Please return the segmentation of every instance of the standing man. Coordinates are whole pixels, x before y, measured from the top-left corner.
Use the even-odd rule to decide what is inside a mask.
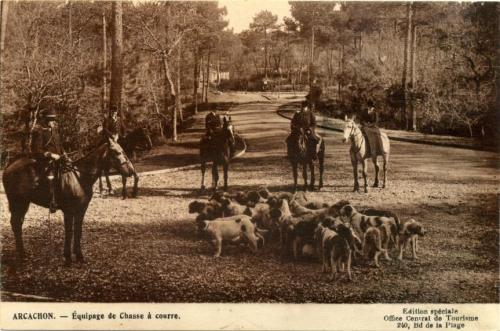
[[[118,142],[119,134],[118,109],[117,111],[117,109],[113,107],[110,111],[109,116],[104,120],[103,125],[103,132],[105,136],[105,137],[109,137]]]
[[[41,123],[34,128],[32,138],[32,142],[30,148],[32,157],[37,161],[40,169],[44,169],[48,180],[50,197],[51,197],[49,209],[52,214],[57,210],[57,206],[55,197],[54,184],[55,177],[59,177],[58,174],[59,164],[55,163],[60,159],[64,152],[56,124],[56,114],[53,109],[49,109],[42,114]]]

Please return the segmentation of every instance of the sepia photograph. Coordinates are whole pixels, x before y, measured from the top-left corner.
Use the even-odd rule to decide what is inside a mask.
[[[67,328],[89,328],[81,321],[96,323],[91,329],[120,329],[128,324],[99,324],[100,320],[129,323],[129,329],[148,329],[147,320],[162,321],[164,329],[294,329],[301,326],[318,330],[395,330],[400,329],[499,330],[499,167],[499,32],[500,2],[414,2],[238,0],[200,1],[29,1],[5,0],[1,2],[0,59],[0,175],[0,272],[1,328],[40,328],[63,321]],[[225,323],[189,325],[186,304],[193,304],[206,321],[217,304],[240,304],[220,307],[230,316],[241,308],[255,309],[263,317],[252,324]],[[377,313],[374,324],[315,324],[328,309],[356,320],[355,306]],[[299,325],[286,322],[292,308]],[[116,304],[146,308],[115,310]],[[271,322],[274,309],[283,320]],[[76,310],[78,302],[89,308]]]

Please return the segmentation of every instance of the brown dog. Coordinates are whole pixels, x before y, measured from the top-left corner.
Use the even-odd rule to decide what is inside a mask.
[[[418,259],[417,255],[418,247],[418,237],[423,237],[426,233],[426,232],[421,223],[414,220],[415,219],[411,219],[404,224],[401,230],[399,237],[399,254],[398,259],[403,261],[403,252],[405,248],[408,244],[411,244],[412,250],[412,256],[414,260]]]
[[[383,253],[386,260],[391,260],[388,254],[389,248],[397,245],[398,227],[395,220],[392,218],[377,216],[369,216],[359,213],[352,205],[348,205],[341,208],[340,212],[341,216],[345,222],[349,222],[358,236],[362,239],[363,245],[364,256],[371,255],[366,252],[371,249],[375,251],[375,265],[379,267],[378,260],[378,256]],[[370,244],[370,249],[366,249],[364,245],[366,243]],[[366,241],[365,238],[368,232],[369,237]],[[375,227],[377,231],[370,229]]]
[[[355,248],[355,241],[351,229],[340,221],[329,217],[318,224],[315,233],[315,239],[318,252],[322,260],[322,271],[327,272],[329,267],[331,270],[331,278],[333,281],[336,277],[338,272],[346,270],[349,280],[352,280],[351,269],[352,253]],[[334,231],[331,227],[335,229]]]

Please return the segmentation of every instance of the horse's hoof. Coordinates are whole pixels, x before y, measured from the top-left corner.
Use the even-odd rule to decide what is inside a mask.
[[[378,183],[374,183],[373,186],[374,188],[378,188],[379,186],[379,184]]]
[[[368,193],[368,190],[365,186],[364,193]]]
[[[200,189],[202,191],[204,191],[206,189],[205,185],[202,185]]]

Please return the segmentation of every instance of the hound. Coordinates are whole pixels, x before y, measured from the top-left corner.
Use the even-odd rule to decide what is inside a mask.
[[[370,240],[377,242],[380,240],[382,251],[386,260],[391,260],[388,253],[389,246],[397,246],[398,227],[394,218],[383,217],[379,216],[369,216],[361,214],[351,205],[348,205],[341,208],[340,214],[343,219],[351,224],[355,232],[364,244],[366,242],[364,238],[370,228],[376,228],[379,230],[377,231],[370,230]],[[378,267],[378,257],[380,253],[376,254],[376,264]],[[378,244],[373,247],[377,248]],[[379,239],[375,239],[377,236]]]
[[[414,260],[418,259],[417,255],[418,245],[418,237],[423,237],[426,233],[426,232],[421,223],[414,220],[415,219],[411,219],[404,224],[401,230],[399,237],[399,254],[398,259],[403,261],[403,252],[406,246],[411,242],[412,252],[412,256]]]
[[[352,280],[351,268],[352,254],[354,242],[352,235],[351,229],[344,224],[331,218],[328,218],[319,223],[315,232],[315,238],[316,244],[319,248],[318,250],[322,260],[322,271],[327,272],[329,267],[331,270],[331,280],[335,279],[338,272],[343,271],[347,271],[348,279]],[[334,226],[336,230],[332,230],[329,226]]]
[[[254,252],[257,252],[258,247],[257,243],[259,239],[264,241],[264,239],[256,227],[251,221],[250,217],[243,215],[234,216],[225,218],[219,218],[212,221],[204,221],[204,231],[209,233],[215,246],[215,250],[214,257],[219,257],[222,249],[222,242],[225,241],[237,242],[243,239],[247,240],[250,244]]]

